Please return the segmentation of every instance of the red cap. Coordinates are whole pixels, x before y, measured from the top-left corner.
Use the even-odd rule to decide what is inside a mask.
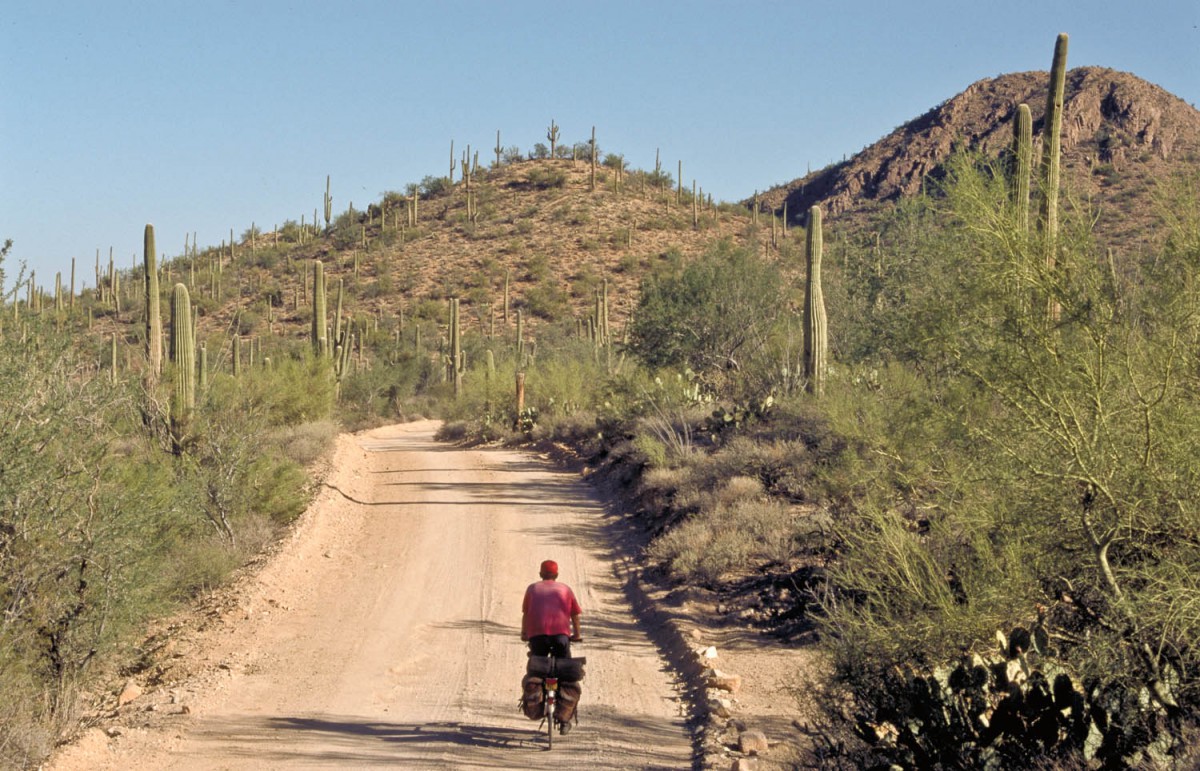
[[[546,560],[541,563],[540,570],[541,575],[557,576],[559,571],[557,563],[552,560]]]

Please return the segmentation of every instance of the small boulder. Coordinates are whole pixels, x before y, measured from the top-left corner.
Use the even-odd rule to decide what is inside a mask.
[[[762,731],[753,729],[744,731],[739,735],[738,743],[739,751],[746,755],[758,755],[766,753],[769,748],[768,739]]]
[[[756,771],[759,767],[758,761],[753,758],[746,757],[735,759],[731,767],[731,771]]]
[[[712,713],[721,718],[730,718],[732,715],[732,701],[724,698],[711,698],[708,703],[709,708]]]
[[[726,691],[732,693],[736,693],[740,688],[742,683],[740,675],[726,673],[713,669],[707,679],[706,685],[710,688]]]
[[[143,691],[134,680],[128,680],[117,698],[117,704],[118,708],[125,706],[135,700],[142,695]]]

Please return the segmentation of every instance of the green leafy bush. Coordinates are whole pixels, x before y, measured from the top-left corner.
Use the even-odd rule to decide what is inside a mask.
[[[732,571],[740,572],[761,564],[786,562],[794,554],[795,540],[803,528],[801,518],[787,505],[764,495],[761,483],[751,477],[732,477],[716,490],[690,505],[686,500],[678,502],[679,507],[696,509],[694,513],[653,542],[648,553],[652,559],[668,563],[673,576],[682,581],[693,581],[712,586]]]
[[[722,241],[695,261],[683,267],[679,275],[660,277],[644,282],[630,328],[630,347],[639,358],[651,367],[687,367],[702,375],[716,387],[727,390],[764,365],[757,358],[765,350],[772,329],[784,306],[784,284],[776,266],[760,259],[749,251]]]
[[[1195,335],[1200,265],[1195,217],[1172,217],[1178,237],[1150,260],[1116,259],[1092,243],[1085,227],[1065,217],[1054,270],[1048,270],[1039,237],[1022,235],[1013,226],[1002,175],[972,157],[960,157],[951,165],[945,188],[920,219],[941,228],[911,241],[902,302],[886,279],[862,312],[865,326],[887,318],[886,347],[862,345],[861,356],[906,363],[881,369],[872,387],[859,389],[857,405],[832,403],[834,425],[866,442],[873,484],[859,491],[836,531],[846,546],[833,569],[824,625],[841,681],[854,696],[854,720],[874,721],[895,695],[884,674],[896,666],[939,667],[1037,613],[1051,642],[1041,654],[1117,700],[1132,699],[1153,719],[1098,723],[1099,739],[1127,764],[1143,763],[1154,745],[1175,746],[1200,701],[1200,613],[1180,612],[1200,590],[1200,514],[1195,506],[1200,478],[1190,437],[1200,430],[1200,403],[1191,382],[1197,348],[1180,344]],[[1180,192],[1168,212],[1195,212],[1194,188]],[[976,739],[960,734],[963,752]]]
[[[565,186],[567,178],[567,172],[561,168],[543,165],[537,165],[530,168],[527,175],[528,183],[535,188],[544,189],[559,189]]]
[[[566,291],[554,278],[546,278],[528,289],[525,293],[523,305],[534,315],[549,320],[556,320],[565,317],[569,312],[568,296]]]

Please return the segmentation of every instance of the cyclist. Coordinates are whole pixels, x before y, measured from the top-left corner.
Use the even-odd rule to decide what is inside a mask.
[[[521,639],[529,644],[530,653],[534,655],[553,655],[560,658],[570,657],[570,641],[581,642],[580,621],[581,608],[570,586],[557,581],[558,565],[554,560],[546,560],[541,563],[539,573],[542,580],[529,585],[524,596],[522,607],[522,626]]]

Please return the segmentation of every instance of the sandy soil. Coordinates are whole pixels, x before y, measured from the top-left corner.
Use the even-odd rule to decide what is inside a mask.
[[[54,758],[51,769],[240,769],[361,767],[438,768],[692,768],[696,752],[681,686],[648,629],[636,620],[606,512],[578,477],[526,454],[498,449],[460,449],[433,442],[434,422],[417,422],[340,438],[328,484],[283,547],[233,594],[200,634],[160,646],[154,687],[122,706],[107,728],[94,728]],[[548,753],[537,725],[515,711],[525,654],[518,638],[521,596],[543,558],[554,558],[584,607],[584,641],[575,652],[590,659],[578,726]],[[201,659],[186,679],[169,676],[172,659]]]

